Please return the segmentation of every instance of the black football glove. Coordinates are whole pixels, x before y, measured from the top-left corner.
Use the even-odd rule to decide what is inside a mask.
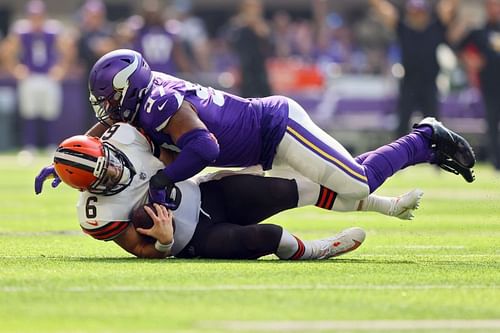
[[[179,206],[182,198],[182,194],[178,187],[168,178],[162,170],[160,170],[150,179],[149,188],[149,196],[150,202],[161,204],[172,210],[176,210]]]

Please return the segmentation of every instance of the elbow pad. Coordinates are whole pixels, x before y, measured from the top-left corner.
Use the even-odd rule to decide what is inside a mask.
[[[177,141],[177,146],[183,150],[188,150],[193,153],[197,155],[202,159],[208,163],[211,163],[215,161],[219,155],[220,150],[217,140],[214,135],[205,129],[195,129],[181,136]]]
[[[208,165],[216,160],[219,155],[219,146],[213,134],[204,129],[195,129],[185,134],[178,139],[176,145],[182,149],[182,150],[174,161],[163,170],[164,175],[173,183],[184,180],[195,175],[202,170]]]

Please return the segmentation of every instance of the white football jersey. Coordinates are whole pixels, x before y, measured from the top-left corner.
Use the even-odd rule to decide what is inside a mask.
[[[77,207],[80,225],[84,232],[97,239],[104,240],[111,240],[119,235],[127,226],[129,222],[129,216],[132,210],[148,202],[149,179],[159,170],[164,168],[163,163],[153,155],[153,146],[149,139],[131,125],[123,123],[119,123],[110,128],[101,138],[123,152],[133,166],[136,172],[130,185],[120,192],[116,194],[108,196],[94,194],[87,192],[82,192]],[[176,184],[181,191],[182,199],[178,209],[173,212],[176,227],[174,237],[175,241],[172,253],[176,255],[190,240],[197,225],[201,199],[199,187],[192,181],[188,180]]]

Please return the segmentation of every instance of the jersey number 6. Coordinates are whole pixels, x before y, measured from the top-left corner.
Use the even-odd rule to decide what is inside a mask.
[[[95,218],[97,215],[97,209],[95,205],[92,203],[96,203],[97,201],[97,197],[93,196],[87,198],[85,209],[87,219],[88,218]]]

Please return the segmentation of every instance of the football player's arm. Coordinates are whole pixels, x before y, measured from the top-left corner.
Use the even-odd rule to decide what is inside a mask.
[[[399,15],[397,10],[393,4],[386,0],[369,0],[370,4],[375,10],[378,15],[386,26],[391,29],[395,29],[399,19]]]
[[[113,125],[113,122],[109,119],[106,120],[107,124],[108,125],[102,124],[104,123],[99,122],[92,126],[85,134],[85,135],[93,137],[101,137],[107,129]]]
[[[178,154],[178,153],[168,149],[162,148],[160,148],[160,154],[158,158],[163,162],[163,164],[167,166],[173,162]]]
[[[50,77],[55,80],[62,80],[70,68],[71,64],[76,60],[77,56],[75,42],[74,38],[68,34],[61,33],[57,36],[56,43],[56,47],[58,54],[58,59],[57,63],[52,66],[49,71]]]
[[[159,259],[167,257],[170,253],[157,251],[153,243],[148,242],[147,238],[137,232],[132,223],[129,223],[126,229],[117,237],[112,240],[126,251],[140,258],[144,258]]]
[[[28,67],[20,63],[18,57],[20,50],[20,46],[21,42],[18,34],[12,31],[5,39],[2,44],[1,56],[4,67],[15,79],[21,80],[25,78],[29,75],[29,71]]]
[[[205,125],[199,118],[195,110],[190,103],[183,101],[180,107],[177,111],[170,119],[167,125],[162,131],[171,137],[173,141],[178,147],[182,149],[173,162],[165,168],[152,177],[150,183],[152,188],[156,189],[174,186],[173,183],[187,179],[195,175],[217,159],[219,152],[219,146],[214,135],[208,131]]]
[[[156,213],[150,208],[146,206],[144,208],[153,220],[153,227],[147,229],[137,228],[136,230],[131,222],[124,231],[118,236],[114,240],[118,245],[128,252],[142,258],[158,259],[167,257],[171,255],[171,247],[173,244],[173,228],[172,221],[173,217],[172,212],[165,207],[164,206],[155,204]],[[154,238],[158,241],[154,243],[149,242],[145,236],[149,236]]]

